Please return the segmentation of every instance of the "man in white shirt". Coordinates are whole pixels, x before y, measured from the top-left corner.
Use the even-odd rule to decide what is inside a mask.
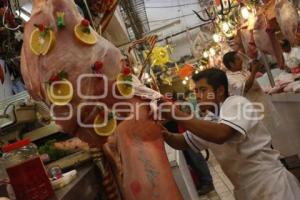
[[[291,69],[294,68],[295,68],[300,66],[300,48],[298,47],[291,47],[291,45],[289,41],[285,39],[281,42],[281,46],[283,51],[283,54],[286,66]]]
[[[265,94],[262,90],[258,83],[255,79],[256,74],[261,63],[256,59],[253,60],[248,63],[243,58],[237,51],[231,51],[223,55],[223,63],[227,69],[226,73],[228,81],[229,94],[230,96],[235,95],[244,96],[248,99],[253,102],[258,102],[263,104],[265,111],[263,122],[264,126],[267,128],[270,133],[274,134],[278,134],[282,131],[281,124],[282,126],[282,121],[276,109],[270,100]],[[250,65],[251,71],[247,70],[247,67],[246,66]]]
[[[229,97],[228,90],[228,81],[224,72],[217,69],[208,69],[194,75],[193,79],[195,83],[195,90],[198,102],[201,104],[199,109],[208,111],[205,120],[201,120],[194,118],[190,119],[173,105],[165,103],[160,105],[161,109],[165,118],[175,120],[187,129],[188,131],[182,135],[176,134],[170,134],[165,131],[164,134],[165,141],[172,147],[176,149],[184,149],[189,147],[196,151],[199,151],[205,148],[210,148],[213,152],[225,173],[231,181],[235,187],[234,194],[237,200],[295,200],[300,199],[300,189],[298,181],[291,173],[287,171],[279,160],[279,153],[270,148],[271,142],[271,138],[269,132],[260,123],[261,114],[255,105],[242,96],[233,96]]]
[[[237,51],[230,51],[223,56],[223,64],[224,64],[228,71],[226,73],[228,79],[229,85],[229,91],[230,95],[240,95],[242,96],[249,91],[252,87],[255,81],[255,77],[258,70],[258,66],[261,64],[256,60],[255,60],[251,63],[250,64],[251,68],[251,72],[246,69],[243,69],[243,59],[242,59]]]

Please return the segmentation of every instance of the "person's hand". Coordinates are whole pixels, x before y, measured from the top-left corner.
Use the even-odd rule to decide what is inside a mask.
[[[259,68],[261,65],[261,64],[258,60],[254,60],[251,64],[251,72],[253,73],[257,73],[259,69]]]
[[[165,141],[169,138],[172,133],[170,132],[161,124],[162,134]]]

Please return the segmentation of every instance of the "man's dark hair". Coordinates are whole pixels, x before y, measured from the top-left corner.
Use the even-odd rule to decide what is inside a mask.
[[[238,53],[235,51],[231,51],[227,53],[223,56],[223,63],[227,69],[231,69],[231,65],[229,64],[234,63],[235,59],[235,55]]]
[[[193,75],[192,79],[196,82],[202,79],[206,79],[207,83],[212,86],[215,91],[221,86],[224,86],[225,92],[225,97],[227,97],[229,96],[228,87],[228,80],[225,72],[219,69],[215,68],[210,68]]]
[[[291,46],[290,42],[286,39],[285,39],[281,41],[281,47],[284,48],[291,48]]]

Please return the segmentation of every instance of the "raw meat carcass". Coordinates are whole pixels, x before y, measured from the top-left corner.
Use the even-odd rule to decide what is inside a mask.
[[[257,16],[257,18],[253,32],[253,37],[257,48],[263,52],[268,54],[273,55],[275,54],[274,51],[272,44],[272,43],[268,34],[266,31],[267,23],[266,19],[264,15],[260,15],[262,16]]]
[[[88,151],[89,149],[88,144],[79,139],[75,137],[75,138],[70,139],[65,141],[57,142],[54,143],[54,147],[58,149],[67,151],[82,150]]]
[[[107,141],[107,137],[103,137],[96,134],[93,128],[85,128],[79,125],[77,118],[80,117],[85,124],[92,124],[97,114],[97,103],[105,103],[110,109],[116,102],[130,103],[130,105],[136,105],[139,103],[148,103],[150,98],[154,99],[161,96],[140,84],[136,84],[136,95],[130,99],[118,99],[113,96],[113,84],[123,67],[122,57],[119,50],[91,29],[91,33],[97,35],[97,43],[93,45],[86,45],[81,43],[75,36],[73,31],[75,26],[81,23],[83,19],[77,10],[75,3],[71,0],[34,0],[31,19],[26,23],[24,33],[24,41],[21,58],[21,64],[22,74],[29,92],[35,100],[41,100],[51,105],[45,84],[53,75],[63,71],[68,75],[67,80],[72,84],[74,91],[72,99],[69,106],[57,106],[53,109],[55,116],[65,116],[69,114],[71,106],[74,110],[69,120],[56,120],[56,122],[65,132],[73,134],[89,144],[92,147],[98,147],[102,148],[103,144]],[[174,180],[164,148],[162,135],[160,126],[149,117],[150,109],[149,103],[136,109],[138,111],[129,113],[136,117],[130,120],[125,120],[119,123],[113,137],[109,141],[115,139],[119,160],[115,165],[118,165],[120,174],[118,183],[122,189],[123,199],[159,199],[163,200],[168,199],[183,199]],[[51,27],[56,39],[55,43],[51,50],[45,55],[38,56],[31,51],[30,44],[31,33],[35,28],[35,24],[42,24],[47,27]],[[97,61],[101,61],[102,64],[101,73],[108,78],[108,85],[104,88],[104,80],[100,78],[95,78],[87,77],[82,80],[81,85],[77,84],[78,76],[85,74],[94,74],[92,67]],[[103,94],[105,89],[108,89],[107,94],[103,99],[83,99],[79,97],[78,93],[79,89],[85,96],[89,95],[94,96]],[[64,13],[65,27],[61,29],[57,29],[57,12]],[[82,107],[81,113],[76,111],[82,103],[93,103],[93,105]],[[145,96],[143,99],[138,96]],[[136,119],[137,115],[141,119]]]
[[[116,130],[116,134],[110,137],[108,142],[104,148],[114,166],[119,182],[123,179],[127,181],[126,182],[121,189],[126,197],[126,199],[181,199],[178,191],[174,189],[176,186],[168,180],[173,179],[171,171],[165,165],[168,161],[167,157],[164,151],[164,145],[161,139],[161,134],[160,129],[154,121],[149,116],[149,111],[147,107],[143,107],[137,111],[139,112],[140,120],[134,119],[126,120],[121,123]],[[142,100],[134,99],[132,101],[137,103]],[[126,153],[119,152],[126,149]]]
[[[285,38],[289,40],[289,41],[292,45],[296,43],[295,37],[297,32],[299,21],[299,16],[296,8],[291,1],[287,0],[276,0],[276,6],[275,4],[276,14],[276,19],[280,27],[281,31]]]
[[[198,58],[202,57],[202,55],[203,51],[209,48],[213,42],[212,39],[212,32],[208,29],[210,29],[210,26],[208,24],[207,26],[201,29],[193,43],[192,50],[192,54],[193,52],[194,57]]]
[[[256,46],[254,41],[253,34],[253,30],[249,30],[244,28],[237,32],[241,35],[240,36],[242,42],[243,50],[249,58],[253,59],[257,58],[257,54],[258,54]]]
[[[266,16],[262,13],[257,16],[257,17],[253,32],[253,37],[257,48],[264,53],[266,53],[272,55],[276,58],[278,66],[281,68],[284,68],[284,60],[281,46],[276,36],[274,29],[275,29],[275,25],[274,21],[267,21],[267,20]]]

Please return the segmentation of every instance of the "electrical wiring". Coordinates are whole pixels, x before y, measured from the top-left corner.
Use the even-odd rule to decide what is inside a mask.
[[[16,26],[18,27],[12,28],[8,27],[6,23],[5,22],[6,15],[9,10],[12,14],[13,12],[12,6],[10,1],[7,1],[8,5],[4,10],[3,16],[2,19],[2,23],[5,28],[9,30],[14,31],[19,30],[17,29],[21,28],[21,25]],[[20,4],[18,0],[14,0],[14,4],[15,8],[18,12],[18,16],[16,17],[20,17],[21,10],[20,9]],[[15,14],[14,15],[15,17]]]
[[[190,5],[199,5],[199,2],[193,2],[195,3],[180,4],[176,5],[164,6],[147,6],[144,8],[149,9],[154,9],[169,8],[173,8],[182,7]]]
[[[183,15],[176,17],[170,18],[158,20],[148,21],[148,23],[162,22],[167,21],[178,19],[184,17],[195,15],[196,14],[192,13],[190,14]],[[199,11],[197,12],[201,12],[203,11]]]

